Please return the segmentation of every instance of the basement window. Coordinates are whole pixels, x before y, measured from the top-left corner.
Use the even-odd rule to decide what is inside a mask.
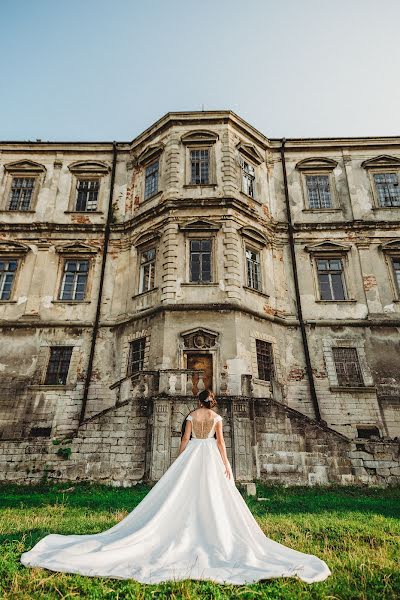
[[[368,439],[372,437],[373,436],[380,437],[380,433],[378,428],[375,426],[360,426],[362,427],[357,427],[357,437],[360,438]]]
[[[29,436],[33,437],[50,437],[51,433],[51,427],[35,427],[31,428]]]

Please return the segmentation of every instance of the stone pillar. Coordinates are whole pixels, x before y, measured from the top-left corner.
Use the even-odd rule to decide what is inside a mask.
[[[178,260],[178,224],[174,222],[170,222],[165,226],[162,247],[162,272],[161,295],[161,302],[174,302],[176,297],[177,268]]]
[[[251,429],[250,410],[249,402],[238,399],[232,399],[232,448],[234,468],[234,475],[236,480],[246,482],[253,480],[253,461],[251,440],[252,434]]]
[[[171,401],[164,398],[154,400],[153,409],[153,428],[151,453],[150,476],[150,480],[155,481],[160,479],[165,472],[170,467],[171,453]]]
[[[228,299],[232,302],[239,302],[241,295],[241,289],[242,281],[239,252],[241,251],[241,246],[240,241],[235,224],[233,219],[225,219],[222,228],[223,229],[224,259],[223,263],[224,269],[224,276],[225,288]]]

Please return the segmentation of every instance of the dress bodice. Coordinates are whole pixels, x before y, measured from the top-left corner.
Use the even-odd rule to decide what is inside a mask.
[[[220,415],[216,415],[216,417],[210,419],[202,420],[196,419],[191,416],[193,415],[188,415],[185,419],[192,422],[192,437],[195,439],[203,439],[212,438],[214,435],[217,422],[222,421],[222,417]]]

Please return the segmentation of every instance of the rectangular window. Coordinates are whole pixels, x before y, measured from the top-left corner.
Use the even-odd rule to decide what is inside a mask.
[[[399,294],[400,292],[400,257],[395,257],[397,258],[392,258],[392,262],[394,275],[395,281],[397,285],[397,290]]]
[[[60,297],[61,300],[79,301],[84,300],[85,296],[87,282],[89,261],[87,260],[66,260],[64,264],[64,272],[61,286]]]
[[[10,300],[12,288],[16,272],[17,271],[18,261],[14,259],[8,260],[0,259],[0,300]]]
[[[156,252],[155,248],[151,248],[141,253],[140,262],[140,281],[139,292],[142,293],[150,290],[155,287],[155,268]]]
[[[306,175],[306,180],[308,196],[309,208],[316,209],[332,208],[332,203],[329,180],[329,175]]]
[[[69,346],[58,346],[50,348],[50,356],[45,381],[45,385],[65,385],[67,380],[68,372],[72,353],[73,347]]]
[[[32,201],[36,178],[27,177],[13,177],[11,187],[8,210],[22,211],[31,209],[31,201]]]
[[[242,161],[242,180],[243,192],[249,196],[255,199],[255,170],[253,166],[245,161]]]
[[[209,149],[203,149],[201,150],[190,150],[191,176],[191,184],[209,184]]]
[[[190,242],[190,281],[195,282],[211,282],[211,239],[192,239]]]
[[[145,172],[145,182],[144,199],[147,199],[155,195],[158,191],[159,163],[159,161],[157,161],[146,167]]]
[[[334,362],[337,375],[338,383],[341,386],[362,386],[364,385],[356,348],[342,348],[336,347],[332,348]]]
[[[332,259],[317,259],[318,280],[321,300],[335,300],[337,301],[346,299],[346,294],[343,275],[343,266],[341,258],[334,258]]]
[[[373,175],[378,198],[379,205],[383,207],[400,206],[400,192],[397,173],[377,173]]]
[[[144,354],[145,350],[146,338],[141,338],[130,342],[129,348],[128,369],[127,375],[130,376],[138,372],[143,370],[144,362]]]
[[[91,179],[83,179],[77,181],[76,211],[85,212],[96,211],[98,206],[99,179],[89,180]]]
[[[258,378],[262,380],[270,381],[273,376],[273,363],[272,344],[268,342],[261,340],[256,339],[256,348],[258,371]]]
[[[246,248],[246,259],[247,279],[247,283],[248,287],[258,290],[261,290],[261,281],[260,260],[260,256],[259,252]]]

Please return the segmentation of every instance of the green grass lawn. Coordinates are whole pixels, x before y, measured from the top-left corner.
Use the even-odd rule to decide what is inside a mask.
[[[236,598],[245,599],[268,598],[281,600],[288,599],[318,598],[326,600],[343,599],[400,599],[400,488],[290,488],[258,486],[258,496],[267,500],[247,499],[249,506],[266,535],[279,542],[303,552],[315,554],[327,562],[333,574],[324,582],[308,584],[293,578],[277,579],[251,585],[234,586],[192,581],[151,585],[145,585],[132,581],[85,577],[22,567],[19,561],[20,554],[29,549],[47,533],[96,533],[110,527],[120,520],[138,504],[148,491],[148,487],[142,486],[126,489],[119,489],[102,486],[57,484],[53,486],[0,486],[0,598],[6,600],[79,598],[102,599],[216,599]]]

